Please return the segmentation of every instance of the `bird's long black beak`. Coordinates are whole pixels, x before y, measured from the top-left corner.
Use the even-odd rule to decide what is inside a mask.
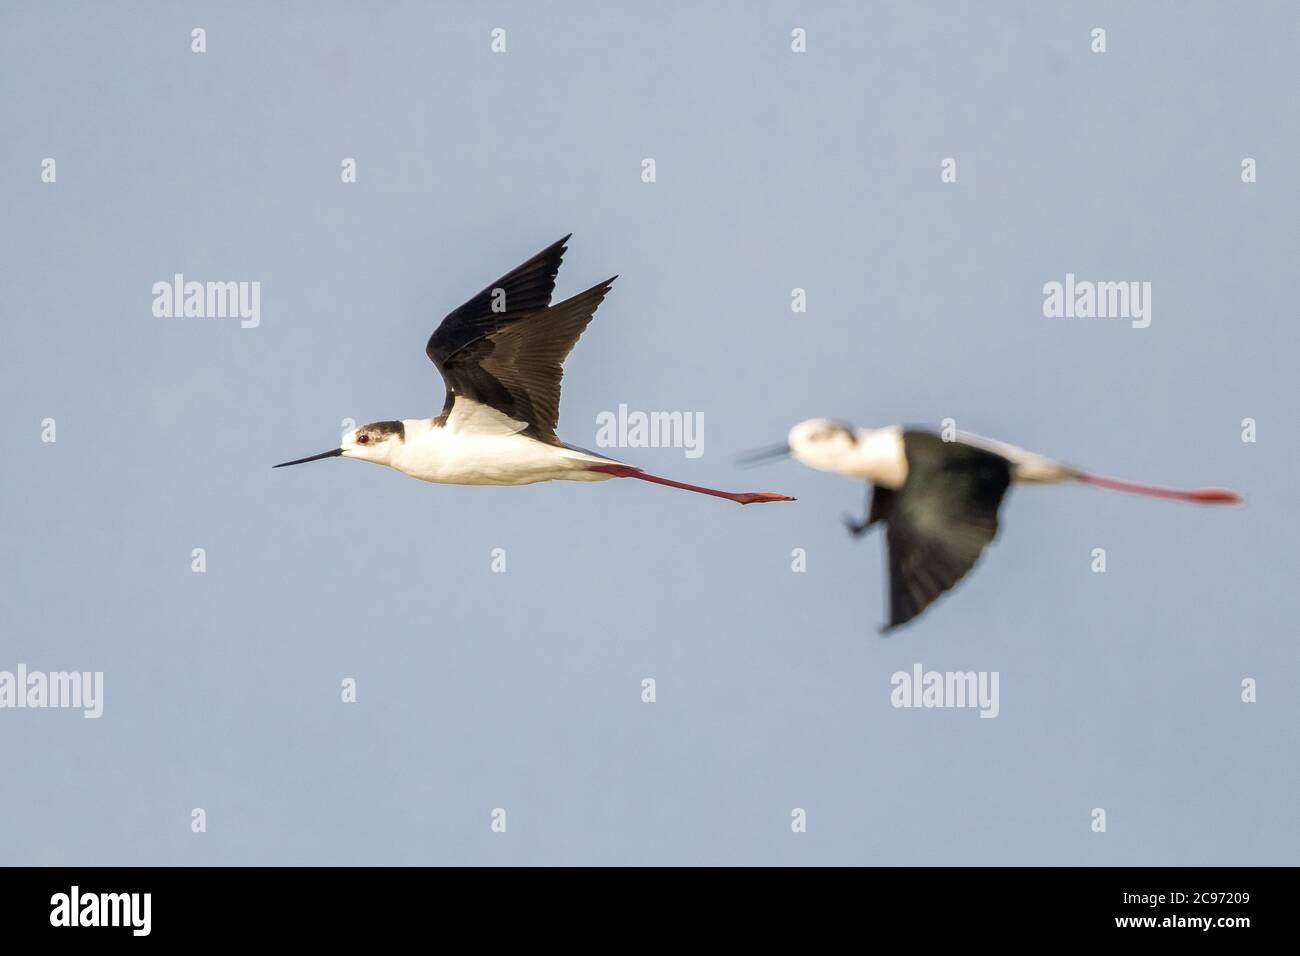
[[[336,448],[336,449],[315,455],[274,465],[273,468],[277,468],[309,462],[326,458],[339,456],[343,454],[343,448]]]
[[[790,456],[790,448],[786,442],[781,444],[743,454],[738,458],[738,463],[743,466],[751,466]]]

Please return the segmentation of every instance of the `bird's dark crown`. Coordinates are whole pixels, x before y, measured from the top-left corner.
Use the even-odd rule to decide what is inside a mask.
[[[857,432],[852,425],[838,421],[826,420],[812,437],[816,440],[828,438],[834,435],[842,435],[848,438],[850,442],[856,444],[857,438]]]
[[[400,421],[381,421],[364,425],[358,431],[358,437],[365,435],[374,441],[382,441],[395,434],[399,441],[405,441],[405,430],[404,423]]]

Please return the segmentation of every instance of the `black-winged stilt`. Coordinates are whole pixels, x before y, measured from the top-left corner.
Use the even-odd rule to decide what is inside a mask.
[[[890,618],[882,634],[910,621],[963,578],[998,532],[998,509],[1011,483],[1046,484],[1075,481],[1123,492],[1204,504],[1240,503],[1242,496],[1226,489],[1183,490],[1135,483],[1093,475],[1004,443],[960,432],[950,441],[933,432],[892,426],[878,429],[859,428],[823,419],[813,419],[795,425],[782,445],[746,456],[744,462],[753,463],[789,455],[809,467],[867,481],[871,485],[865,519],[845,521],[855,538],[880,521],[886,525]]]
[[[782,494],[757,492],[734,493],[671,481],[602,455],[561,442],[556,435],[563,363],[609,290],[614,277],[551,307],[556,276],[566,249],[568,235],[496,281],[447,316],[428,340],[426,352],[445,380],[446,398],[442,412],[437,418],[370,423],[351,430],[337,449],[274,466],[281,467],[332,457],[353,458],[389,466],[411,477],[435,483],[478,485],[519,485],[550,480],[598,481],[618,477],[634,478],[747,504],[794,500]]]

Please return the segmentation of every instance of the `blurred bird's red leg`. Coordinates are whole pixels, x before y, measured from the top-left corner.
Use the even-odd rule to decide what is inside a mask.
[[[1235,504],[1244,502],[1243,496],[1231,490],[1214,488],[1185,490],[1125,481],[1106,477],[1081,473],[1077,475],[1079,481],[1094,486],[1127,493],[1195,503],[1218,504]]]

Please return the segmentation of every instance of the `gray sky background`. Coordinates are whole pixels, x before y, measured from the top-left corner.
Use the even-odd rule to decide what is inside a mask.
[[[1,576],[0,669],[103,670],[106,712],[0,710],[0,862],[20,864],[675,863],[786,864],[1296,864],[1298,855],[1296,500],[1296,22],[1293,5],[956,3],[492,4],[16,4],[0,9]],[[568,363],[560,435],[591,446],[602,410],[702,411],[706,454],[628,448],[625,459],[684,481],[795,494],[798,504],[748,508],[628,481],[503,489],[432,486],[371,465],[333,461],[277,472],[271,464],[336,446],[341,422],[436,415],[444,396],[422,345],[443,314],[518,262],[572,230],[559,295],[622,275]],[[733,458],[810,416],[963,427],[1123,478],[1243,489],[1246,509],[1202,509],[1078,488],[1017,489],[1003,506],[1003,535],[960,589],[887,641],[880,536],[851,542],[839,520],[862,506],[862,486],[790,464],[738,473]],[[1001,716],[891,708],[889,675],[919,662],[928,669],[1000,671]],[[1043,318],[1041,286],[1065,276],[1153,283],[1153,324]],[[262,323],[152,317],[150,286],[179,272],[192,279],[261,281]],[[1108,29],[1108,53],[1089,52],[1092,27]],[[489,52],[491,28],[507,29],[508,54]],[[340,184],[342,158],[357,158],[359,182]],[[207,28],[208,53],[189,52],[193,26]],[[507,808],[508,833],[489,832],[492,808]],[[358,703],[340,703],[342,678],[358,680]],[[58,183],[40,182],[41,158],[57,159]],[[792,288],[807,288],[808,313],[791,314]],[[790,53],[792,28],[807,29],[808,53]],[[1258,703],[1240,702],[1243,677],[1259,681]],[[658,703],[641,703],[641,678],[657,679]],[[958,159],[958,183],[938,181],[946,156]],[[207,574],[190,573],[192,548],[207,549]],[[490,572],[491,549],[507,549],[508,573]],[[208,833],[190,833],[193,807],[208,811]],[[1107,549],[1108,573],[1090,572],[1092,548]],[[807,549],[808,573],[791,573],[791,549]],[[1259,182],[1239,181],[1245,156],[1258,160]],[[1258,420],[1258,443],[1240,441],[1242,418]],[[1091,833],[1091,808],[1106,808],[1108,832]],[[657,160],[658,183],[640,182],[642,158]],[[793,807],[807,809],[808,833],[791,833]],[[44,417],[57,419],[57,444],[39,441]]]

